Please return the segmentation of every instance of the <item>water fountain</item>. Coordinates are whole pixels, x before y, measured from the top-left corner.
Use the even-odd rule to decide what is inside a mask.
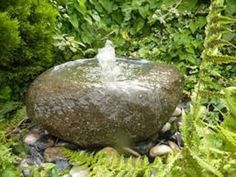
[[[175,68],[164,64],[158,64],[145,60],[140,60],[120,58],[115,58],[115,51],[110,41],[107,41],[104,48],[100,49],[96,58],[72,61],[53,67],[39,76],[30,86],[26,100],[28,117],[34,122],[48,130],[51,134],[84,147],[88,147],[123,144],[143,141],[148,139],[157,134],[157,133],[167,121],[178,103],[181,95],[183,77]]]

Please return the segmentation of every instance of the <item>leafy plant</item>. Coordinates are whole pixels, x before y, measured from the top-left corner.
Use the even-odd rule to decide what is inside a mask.
[[[14,100],[18,100],[23,97],[24,90],[30,81],[41,72],[52,65],[53,61],[52,57],[53,55],[53,37],[55,30],[56,12],[47,0],[28,0],[24,1],[16,0],[11,0],[9,1],[2,1],[0,5],[0,31],[2,35],[0,37],[0,78],[1,88],[7,86],[11,87],[12,94],[14,94]]]
[[[10,143],[8,143],[6,138],[4,132],[0,131],[0,165],[0,173],[2,177],[19,176],[20,176],[20,170],[17,168],[16,167],[17,158],[16,156],[12,154],[11,150]]]

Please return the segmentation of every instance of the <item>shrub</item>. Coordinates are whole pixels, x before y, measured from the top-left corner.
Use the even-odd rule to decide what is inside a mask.
[[[15,50],[13,49],[19,46],[20,40],[18,28],[18,22],[19,21],[10,19],[10,18],[7,13],[0,13],[0,34],[5,34],[0,36],[0,60],[2,65],[4,65],[7,59],[10,58],[12,50]]]
[[[2,87],[7,85],[11,87],[12,93],[18,95],[14,98],[18,99],[26,85],[41,72],[52,65],[53,49],[53,38],[56,20],[56,12],[47,0],[27,0],[23,1],[19,0],[1,2],[0,9],[2,11],[0,14],[0,31],[2,35],[0,37],[0,82]]]

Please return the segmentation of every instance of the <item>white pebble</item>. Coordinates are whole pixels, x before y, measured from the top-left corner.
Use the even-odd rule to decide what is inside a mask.
[[[32,171],[27,167],[31,166],[29,164],[33,162],[29,159],[27,158],[23,159],[20,163],[20,168],[21,168],[23,173],[24,173],[25,176],[27,176],[31,175]]]
[[[171,125],[168,121],[163,127],[161,130],[162,133],[164,133],[170,130],[171,129]]]
[[[25,136],[24,140],[24,144],[25,143],[29,145],[33,145],[39,140],[40,136],[38,133],[29,133],[29,134]]]
[[[172,115],[172,116],[176,117],[181,116],[182,112],[183,111],[179,108],[177,106],[175,110]]]
[[[175,143],[171,141],[168,141],[168,144],[171,149],[177,151],[175,150],[180,150],[179,146]]]
[[[169,146],[165,145],[158,145],[154,146],[153,148],[151,148],[150,152],[150,156],[154,157],[170,153],[172,152],[172,150]]]
[[[167,122],[171,123],[175,122],[177,119],[177,117],[170,117],[169,121]]]
[[[81,169],[81,167],[79,166],[76,166],[72,167],[72,168],[69,173],[71,173],[69,174],[73,177],[86,177],[88,174],[88,169]]]

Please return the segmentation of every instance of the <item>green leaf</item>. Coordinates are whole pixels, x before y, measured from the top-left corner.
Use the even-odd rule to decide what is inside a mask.
[[[11,90],[9,86],[7,86],[3,87],[0,91],[0,101],[5,101],[10,100],[11,96]]]
[[[176,3],[176,1],[170,0],[163,0],[161,6],[161,8],[163,8],[166,9],[164,8],[168,9],[168,8]]]
[[[77,17],[76,13],[72,13],[74,14],[71,14],[69,20],[72,25],[77,32],[78,30],[78,24],[79,26],[78,19],[78,15]]]
[[[0,109],[0,119],[5,117],[5,115],[17,109],[19,105],[19,103],[17,102],[9,101],[11,102],[7,102],[4,104],[0,105],[1,106]]]
[[[77,0],[78,4],[77,2],[75,5],[76,10],[82,14],[83,15],[85,15],[87,11],[85,4],[85,0]]]
[[[146,6],[139,7],[138,10],[140,15],[145,19],[150,13],[149,5],[144,5]]]
[[[19,173],[14,167],[10,166],[8,167],[2,171],[1,176],[2,177],[9,177],[18,176],[19,174]],[[0,171],[1,173],[1,169]]]
[[[111,13],[113,9],[113,5],[112,1],[108,0],[99,0],[99,2],[105,10],[109,13]]]
[[[131,32],[132,34],[136,34],[138,32],[144,27],[145,23],[144,19],[140,17],[135,21],[133,28],[132,26]]]
[[[189,25],[191,32],[194,33],[199,29],[200,29],[205,26],[206,22],[206,18],[204,17],[200,17],[194,21],[191,21]]]
[[[178,10],[182,11],[182,12],[186,11],[190,11],[196,6],[197,2],[197,0],[182,0],[179,6],[178,5]]]

